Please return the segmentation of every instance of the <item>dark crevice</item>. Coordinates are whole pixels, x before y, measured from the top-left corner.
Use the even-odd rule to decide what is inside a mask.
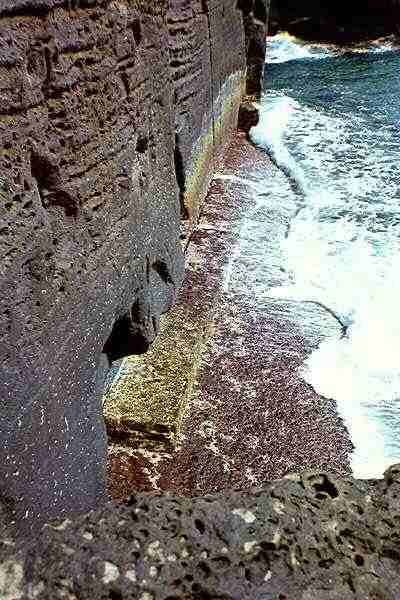
[[[153,263],[152,267],[157,273],[163,281],[164,283],[169,284],[174,284],[173,278],[172,278],[166,262],[161,260],[157,260]]]
[[[73,217],[75,220],[78,216],[79,206],[77,202],[67,191],[60,189],[60,179],[58,166],[53,165],[50,159],[36,151],[32,150],[30,158],[32,176],[36,181],[39,195],[42,205],[46,210],[51,207],[58,206],[62,208],[66,217]]]
[[[39,188],[50,189],[56,185],[59,181],[57,170],[48,158],[33,149],[30,158],[32,175],[36,180]]]
[[[45,17],[50,12],[50,8],[49,3],[45,1],[41,2],[38,0],[35,6],[30,5],[25,11],[17,6],[13,6],[14,3],[11,2],[10,5],[2,9],[0,16],[4,18],[9,16],[26,18],[27,17]]]
[[[265,0],[255,0],[254,5],[254,16],[255,18],[263,23],[267,23],[268,18],[268,14],[267,7]]]
[[[141,154],[143,154],[148,151],[149,142],[148,137],[144,135],[140,135],[137,141],[136,147],[136,151]]]
[[[51,80],[52,67],[52,63],[51,56],[52,56],[50,48],[46,45],[44,48],[44,57],[46,68],[46,73],[45,80],[43,84],[43,85],[46,89],[49,85]]]
[[[135,42],[136,46],[139,46],[143,38],[142,29],[141,23],[139,19],[136,19],[131,25],[131,29],[132,29]]]
[[[188,209],[185,205],[185,198],[186,184],[183,158],[180,146],[180,141],[179,134],[175,133],[175,137],[174,160],[177,185],[178,185],[180,206],[181,219],[186,221],[189,217]]]
[[[149,343],[139,332],[135,331],[131,315],[128,313],[118,319],[114,325],[111,333],[103,348],[103,352],[107,357],[110,364],[131,355],[143,354],[149,349]]]
[[[339,495],[337,488],[331,480],[323,473],[316,481],[310,482],[317,495],[322,494],[327,495],[333,499],[337,498]]]
[[[236,8],[243,13],[244,16],[246,16],[251,12],[252,8],[252,2],[248,0],[238,0],[237,3]]]

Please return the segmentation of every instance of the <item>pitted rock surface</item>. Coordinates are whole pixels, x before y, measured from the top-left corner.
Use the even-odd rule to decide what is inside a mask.
[[[0,560],[0,594],[3,600],[39,598],[45,600],[64,598],[86,600],[108,599],[175,600],[187,599],[362,600],[395,600],[400,595],[400,466],[387,471],[383,482],[363,482],[350,479],[339,480],[324,473],[308,472],[286,478],[250,492],[231,491],[224,494],[193,498],[180,498],[169,495],[141,494],[132,497],[126,505],[108,506],[79,519],[46,526],[35,543],[14,544],[11,539],[2,540]]]
[[[171,307],[182,278],[183,264],[180,237],[180,216],[194,218],[213,172],[213,164],[235,128],[245,80],[246,54],[243,13],[235,0],[0,0],[0,188],[1,384],[4,396],[0,412],[0,495],[15,505],[20,523],[23,516],[30,525],[34,515],[39,517],[92,508],[104,500],[105,437],[100,394],[110,365],[124,356],[145,351],[158,333],[160,315]]]
[[[169,71],[166,18],[167,2],[76,2],[15,0],[0,3],[0,80],[1,276],[1,369],[2,403],[0,415],[0,493],[14,499],[20,515],[57,514],[65,510],[86,510],[104,499],[105,436],[100,398],[105,373],[112,359],[147,346],[156,336],[159,316],[171,305],[180,282],[183,264],[179,242],[179,205],[173,158],[174,144],[172,93]]]

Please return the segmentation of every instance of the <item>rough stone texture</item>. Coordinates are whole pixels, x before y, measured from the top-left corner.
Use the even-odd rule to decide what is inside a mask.
[[[220,495],[192,498],[180,498],[172,495],[136,494],[126,505],[106,507],[79,519],[46,526],[35,542],[16,542],[10,535],[0,541],[0,595],[3,600],[54,600],[66,598],[70,600],[205,600],[397,600],[400,596],[400,465],[385,472],[385,479],[374,483],[337,478],[320,472],[305,472],[248,492],[233,491]]]
[[[246,43],[246,61],[248,66],[247,75],[247,94],[257,96],[261,93],[261,83],[265,60],[266,42],[267,26],[269,19],[271,0],[238,0],[238,6],[242,10],[244,20]]]
[[[155,337],[159,315],[172,304],[183,267],[179,242],[179,206],[174,164],[174,139],[172,89],[169,74],[165,2],[75,2],[18,0],[1,3],[0,116],[1,238],[1,384],[3,392],[0,419],[0,494],[15,499],[18,511],[30,521],[32,511],[37,515],[87,509],[103,501],[106,439],[101,411],[100,395],[109,360],[147,345]]]
[[[174,82],[176,147],[175,152],[175,163],[180,190],[182,215],[186,221],[186,236],[190,233],[195,223],[211,177],[214,169],[214,159],[236,127],[238,110],[244,90],[246,62],[242,13],[236,8],[236,0],[212,0],[204,1],[171,0],[168,19],[171,59],[171,71]]]
[[[270,31],[272,35],[279,30],[288,31],[292,34],[306,39],[320,41],[331,41],[345,44],[399,32],[400,18],[400,0],[353,0],[347,3],[330,0],[323,2],[319,0],[304,0],[300,2],[293,0],[274,0],[272,4],[270,26]]]
[[[103,501],[104,491],[105,434],[99,397],[111,362],[147,349],[158,332],[160,315],[172,305],[184,268],[179,241],[180,214],[189,218],[189,231],[195,220],[213,170],[213,164],[235,127],[245,81],[246,55],[244,9],[232,0],[0,0],[0,184],[1,210],[0,245],[1,257],[0,282],[2,293],[0,320],[2,350],[0,380],[4,393],[0,416],[0,495],[32,524],[32,516],[55,515],[65,511],[81,511]],[[246,23],[248,57],[251,34]]]
[[[220,155],[237,126],[238,112],[245,89],[245,45],[243,12],[236,7],[236,2],[189,3],[175,0],[168,14],[172,72],[175,84],[176,117],[175,122],[177,144],[175,150],[175,156],[178,182],[182,180],[181,195],[183,215],[187,217],[191,241],[196,237],[195,228],[200,207]],[[152,348],[145,356],[127,358],[120,367],[117,377],[105,396],[104,411],[108,431],[113,440],[124,440],[143,450],[170,444],[176,438],[183,412],[192,388],[201,350],[209,336],[215,295],[219,290],[218,282],[206,291],[201,288],[201,283],[197,282],[203,301],[202,310],[194,314],[190,305],[190,288],[195,284],[188,275],[177,299],[177,305],[162,324],[160,336]],[[265,21],[268,13],[264,10],[262,31],[265,40]],[[246,20],[254,21],[253,6],[250,14],[246,13]],[[190,248],[186,256],[190,272]],[[249,65],[255,53],[250,51]],[[131,477],[140,479],[140,475],[132,473]]]
[[[168,24],[170,40],[171,70],[174,82],[175,111],[175,134],[176,138],[175,163],[180,191],[182,216],[186,221],[186,236],[192,231],[214,170],[214,162],[218,155],[216,151],[225,145],[229,136],[236,128],[238,111],[244,92],[255,95],[261,92],[261,78],[265,57],[266,26],[269,12],[269,0],[252,0],[244,2],[233,0],[170,0],[170,9],[168,13]],[[247,66],[247,86],[245,80],[245,70]]]

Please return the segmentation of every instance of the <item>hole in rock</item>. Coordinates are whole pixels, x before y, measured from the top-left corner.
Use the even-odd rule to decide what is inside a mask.
[[[180,208],[181,216],[181,220],[187,220],[189,217],[188,209],[185,205],[185,190],[186,192],[185,174],[183,157],[180,145],[180,139],[178,134],[175,134],[175,139],[174,158],[176,178],[177,183],[179,191]]]
[[[165,284],[172,284],[174,283],[169,271],[168,267],[165,261],[157,260],[153,263],[153,268],[158,274]]]
[[[142,354],[147,351],[149,347],[149,343],[140,332],[134,330],[134,325],[130,316],[127,314],[118,319],[114,325],[111,333],[103,348],[103,352],[107,357],[110,365],[116,361],[120,360],[128,356],[138,354]]]
[[[206,578],[210,577],[211,573],[211,570],[205,562],[200,562],[198,565],[198,570],[200,570],[203,574],[205,578]]]
[[[141,135],[138,139],[136,145],[136,150],[137,152],[142,154],[146,152],[148,150],[149,142],[148,138],[145,136]]]
[[[195,519],[195,526],[197,530],[198,530],[201,535],[203,535],[205,531],[205,526],[203,522],[199,519]]]
[[[312,486],[315,491],[317,496],[321,495],[322,497],[326,495],[330,496],[333,499],[338,497],[339,493],[335,485],[330,480],[326,475],[322,474],[317,481],[312,482]]]
[[[357,566],[362,567],[365,563],[364,557],[358,554],[357,553],[354,557],[354,561]]]
[[[142,32],[142,28],[141,23],[139,19],[136,19],[132,24],[131,28],[132,28],[133,33],[135,42],[137,46],[141,43],[143,35]]]

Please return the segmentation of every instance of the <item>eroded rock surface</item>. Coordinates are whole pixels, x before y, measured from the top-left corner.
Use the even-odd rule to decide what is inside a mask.
[[[22,512],[57,514],[64,510],[83,510],[100,503],[104,494],[104,456],[106,443],[100,401],[104,370],[120,354],[148,344],[156,336],[158,316],[170,306],[181,277],[182,261],[178,240],[179,221],[177,187],[173,159],[174,140],[172,95],[167,52],[166,3],[19,1],[1,2],[0,121],[0,175],[3,182],[1,243],[1,384],[3,392],[0,420],[1,457],[0,464],[1,493],[15,499]]]
[[[234,492],[200,498],[181,498],[170,495],[138,494],[122,507],[108,506],[74,522],[68,520],[45,528],[35,544],[15,544],[11,538],[3,539],[0,546],[0,594],[3,600],[38,598],[42,600],[64,598],[86,600],[108,599],[175,600],[187,599],[262,600],[339,600],[367,599],[394,600],[400,596],[400,466],[388,470],[383,481],[371,483],[348,479],[340,480],[321,472],[308,472],[286,478],[250,492]]]
[[[213,162],[234,129],[245,80],[246,55],[243,13],[235,0],[0,0],[0,188],[1,384],[3,392],[0,414],[0,493],[30,524],[32,515],[52,515],[91,508],[104,500],[105,436],[100,398],[104,380],[111,362],[146,349],[158,333],[159,316],[171,306],[182,277],[183,265],[180,236],[180,215],[194,219],[212,172]]]

